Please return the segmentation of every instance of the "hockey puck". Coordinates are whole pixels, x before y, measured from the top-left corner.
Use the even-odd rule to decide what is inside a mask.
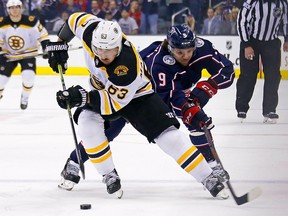
[[[80,207],[81,210],[86,210],[91,209],[91,204],[81,204]]]

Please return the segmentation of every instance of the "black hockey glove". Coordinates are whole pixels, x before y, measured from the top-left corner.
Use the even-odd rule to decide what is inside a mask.
[[[56,95],[57,102],[60,107],[64,109],[67,109],[67,105],[69,102],[70,108],[76,107],[80,107],[84,106],[87,102],[88,93],[87,92],[85,89],[78,85],[77,86],[73,86],[64,91],[58,91]]]
[[[191,91],[189,96],[188,99],[189,102],[194,102],[192,103],[198,104],[203,108],[208,102],[211,97],[212,97],[216,94],[218,90],[218,86],[216,82],[212,79],[210,78],[206,81],[201,81],[196,84],[195,88]]]
[[[212,122],[212,118],[207,116],[203,110],[196,105],[192,103],[185,103],[182,108],[182,119],[184,123],[194,126],[197,129],[201,131],[204,125],[208,128],[206,129],[212,129],[214,126]]]
[[[48,61],[50,66],[55,72],[59,73],[58,69],[58,65],[61,65],[64,74],[67,69],[67,61],[69,56],[68,55],[68,46],[66,42],[49,42],[46,48],[47,48],[48,54]]]
[[[5,54],[0,54],[0,65],[2,65],[7,61],[7,57],[6,59]]]

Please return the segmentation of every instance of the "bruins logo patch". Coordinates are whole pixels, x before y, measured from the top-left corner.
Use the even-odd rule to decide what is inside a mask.
[[[119,76],[127,75],[129,69],[125,66],[123,65],[118,66],[114,71],[114,75],[115,73],[118,77]]]
[[[29,16],[28,19],[31,23],[32,22],[35,20],[35,16]]]
[[[24,39],[22,37],[15,35],[14,36],[10,36],[8,39],[8,45],[9,45],[11,49],[15,50],[19,50],[23,48],[25,44]]]

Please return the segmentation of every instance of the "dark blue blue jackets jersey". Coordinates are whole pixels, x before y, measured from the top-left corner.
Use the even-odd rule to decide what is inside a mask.
[[[162,46],[162,42],[158,41],[153,43],[149,46],[141,51],[140,54],[152,76],[153,81],[152,82],[154,90],[156,91],[170,108],[174,110],[177,116],[181,117],[181,107],[188,101],[185,97],[185,90],[187,90],[194,86],[202,77],[202,70],[206,69],[213,79],[217,82],[219,89],[223,89],[229,87],[233,82],[235,74],[232,62],[230,61],[215,49],[210,41],[201,38],[197,38],[197,47],[190,61],[189,66],[185,67],[176,62],[176,61],[170,54],[167,47]]]

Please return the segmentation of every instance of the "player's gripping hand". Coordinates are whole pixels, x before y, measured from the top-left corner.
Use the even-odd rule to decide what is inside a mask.
[[[0,54],[0,65],[3,65],[7,60],[6,56],[4,55],[6,54]]]
[[[191,91],[189,96],[188,99],[189,102],[194,102],[192,103],[198,104],[203,108],[207,103],[211,97],[212,97],[216,94],[218,90],[218,86],[216,82],[212,79],[210,78],[206,81],[201,81],[196,84],[195,88]],[[188,94],[188,91],[187,93],[184,94]]]
[[[67,109],[67,104],[71,105],[70,106],[70,108],[77,107],[81,107],[85,105],[86,105],[87,101],[88,95],[87,91],[83,88],[81,86],[77,85],[78,86],[73,86],[64,91],[58,91],[56,95],[57,102],[60,107],[64,109]]]
[[[43,53],[42,58],[44,59],[48,59],[49,56],[48,55],[47,45],[50,43],[50,40],[43,40],[45,41],[41,41],[42,51]]]
[[[212,129],[214,126],[212,122],[212,118],[207,116],[203,110],[198,106],[192,103],[187,102],[187,103],[184,104],[182,108],[182,114],[183,118],[182,119],[184,123],[194,126],[196,129],[201,130],[202,130],[203,126],[206,126],[208,130],[209,129]]]
[[[46,48],[48,52],[48,61],[50,66],[55,72],[59,73],[58,69],[58,65],[61,65],[64,74],[67,69],[67,61],[69,56],[68,55],[68,44],[65,42],[49,42]]]

